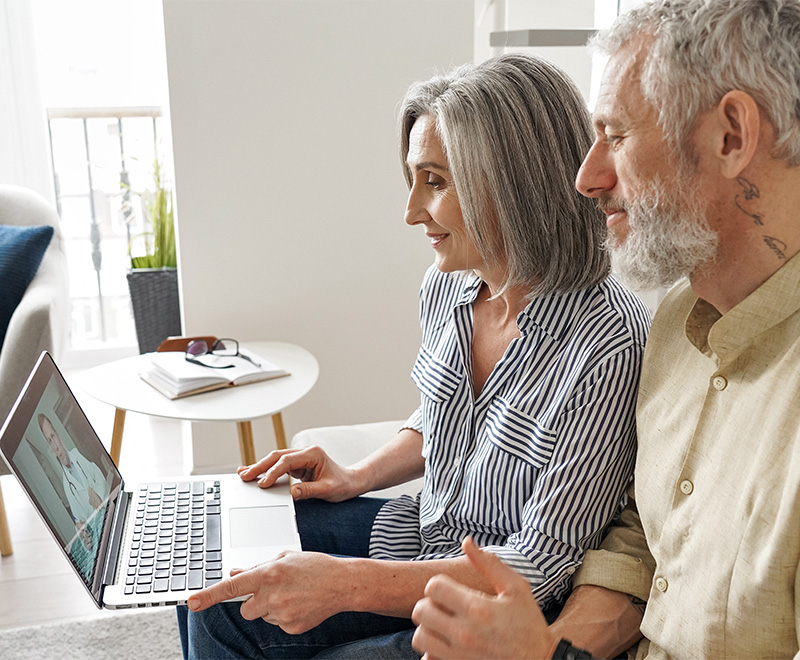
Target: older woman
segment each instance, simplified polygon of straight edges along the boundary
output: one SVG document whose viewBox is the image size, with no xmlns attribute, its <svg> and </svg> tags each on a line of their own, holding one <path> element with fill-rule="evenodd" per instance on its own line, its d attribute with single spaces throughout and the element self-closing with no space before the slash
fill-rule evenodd
<svg viewBox="0 0 800 660">
<path fill-rule="evenodd" d="M 412 86 L 401 108 L 401 154 L 410 192 L 404 221 L 424 231 L 436 258 L 421 287 L 422 346 L 411 376 L 421 392 L 421 404 L 392 442 L 354 467 L 337 466 L 320 448 L 277 451 L 239 473 L 267 488 L 286 472 L 303 480 L 293 487 L 304 552 L 288 554 L 236 575 L 191 597 L 188 611 L 179 610 L 184 650 L 191 657 L 418 657 L 410 645 L 412 623 L 407 619 L 431 575 L 445 573 L 476 589 L 492 589 L 461 552 L 461 542 L 467 534 L 522 575 L 544 607 L 560 604 L 586 549 L 598 546 L 603 529 L 618 510 L 631 473 L 634 454 L 633 408 L 649 315 L 639 301 L 609 276 L 604 221 L 593 204 L 576 193 L 572 183 L 592 140 L 588 112 L 570 80 L 549 62 L 510 54 Z M 382 501 L 358 496 L 423 475 L 424 487 L 418 496 Z M 243 605 L 216 602 L 253 593 Z"/>
</svg>

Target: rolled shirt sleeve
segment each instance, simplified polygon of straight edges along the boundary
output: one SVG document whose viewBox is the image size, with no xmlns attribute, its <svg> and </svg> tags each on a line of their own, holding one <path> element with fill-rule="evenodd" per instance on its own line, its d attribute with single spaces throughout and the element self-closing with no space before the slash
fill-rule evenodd
<svg viewBox="0 0 800 660">
<path fill-rule="evenodd" d="M 628 490 L 628 502 L 620 518 L 619 523 L 611 527 L 598 550 L 588 550 L 581 566 L 574 576 L 574 587 L 585 585 L 598 586 L 632 595 L 643 600 L 648 599 L 655 570 L 655 562 L 649 551 L 636 506 L 634 494 L 634 484 Z"/>
</svg>

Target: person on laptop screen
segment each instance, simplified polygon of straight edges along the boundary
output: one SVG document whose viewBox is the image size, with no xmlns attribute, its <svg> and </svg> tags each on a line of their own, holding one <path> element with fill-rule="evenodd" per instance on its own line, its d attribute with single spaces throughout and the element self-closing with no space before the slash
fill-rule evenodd
<svg viewBox="0 0 800 660">
<path fill-rule="evenodd" d="M 422 345 L 411 375 L 421 393 L 421 404 L 390 444 L 349 469 L 333 463 L 320 448 L 275 451 L 256 464 L 239 469 L 243 479 L 268 487 L 286 473 L 304 480 L 293 488 L 303 553 L 290 553 L 237 574 L 191 596 L 178 613 L 183 647 L 188 657 L 419 657 L 410 645 L 414 627 L 409 617 L 429 578 L 443 572 L 485 592 L 492 589 L 461 552 L 461 540 L 469 534 L 523 576 L 543 607 L 557 609 L 570 591 L 571 576 L 587 550 L 598 547 L 605 528 L 619 510 L 632 472 L 635 450 L 634 405 L 649 315 L 642 303 L 609 275 L 604 214 L 574 189 L 574 179 L 592 141 L 591 123 L 583 98 L 565 74 L 543 59 L 508 54 L 411 86 L 400 108 L 401 156 L 409 193 L 404 222 L 425 233 L 435 256 L 421 289 Z M 416 498 L 374 499 L 358 496 L 423 475 L 424 488 Z M 220 601 L 253 594 L 243 605 Z"/>
<path fill-rule="evenodd" d="M 83 455 L 76 446 L 68 450 L 50 418 L 44 413 L 38 413 L 37 421 L 42 434 L 60 465 L 63 490 L 67 500 L 67 511 L 75 525 L 76 537 L 68 541 L 68 551 L 84 575 L 91 574 L 95 548 L 98 542 L 104 518 L 104 506 L 109 494 L 109 486 L 105 477 L 99 467 Z"/>
</svg>

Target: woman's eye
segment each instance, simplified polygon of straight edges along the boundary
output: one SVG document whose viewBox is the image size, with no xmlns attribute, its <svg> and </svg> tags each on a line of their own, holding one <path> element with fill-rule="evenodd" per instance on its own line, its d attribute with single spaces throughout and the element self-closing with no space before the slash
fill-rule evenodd
<svg viewBox="0 0 800 660">
<path fill-rule="evenodd" d="M 426 180 L 425 184 L 434 188 L 434 189 L 438 189 L 444 185 L 444 180 L 437 176 L 430 174 Z"/>
</svg>

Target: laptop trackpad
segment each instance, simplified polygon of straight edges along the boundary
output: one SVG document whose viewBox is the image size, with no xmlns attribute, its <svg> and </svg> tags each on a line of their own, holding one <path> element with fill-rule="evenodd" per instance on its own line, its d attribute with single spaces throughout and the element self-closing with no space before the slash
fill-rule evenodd
<svg viewBox="0 0 800 660">
<path fill-rule="evenodd" d="M 244 548 L 266 546 L 290 545 L 295 540 L 292 533 L 293 523 L 290 507 L 286 505 L 237 508 L 229 509 L 231 540 L 231 548 Z"/>
</svg>

